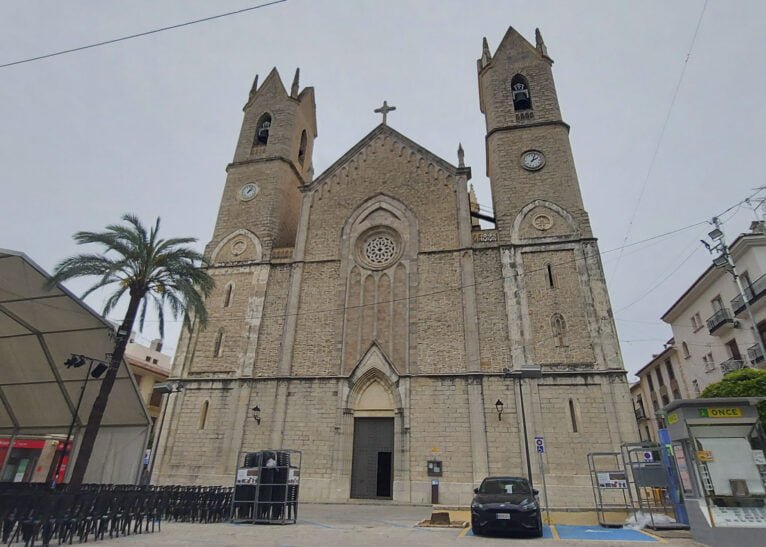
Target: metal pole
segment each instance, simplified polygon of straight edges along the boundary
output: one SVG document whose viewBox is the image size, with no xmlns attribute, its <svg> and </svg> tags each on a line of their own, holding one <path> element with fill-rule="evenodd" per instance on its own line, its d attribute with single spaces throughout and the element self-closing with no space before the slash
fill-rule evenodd
<svg viewBox="0 0 766 547">
<path fill-rule="evenodd" d="M 543 484 L 543 491 L 545 503 L 546 511 L 547 522 L 550 526 L 551 523 L 549 505 L 545 475 L 544 469 L 544 465 L 542 453 L 538 453 L 539 458 L 540 470 L 541 475 Z"/>
<path fill-rule="evenodd" d="M 522 378 L 520 376 L 519 381 L 519 385 L 520 401 L 522 418 L 524 441 L 529 485 L 531 489 L 533 486 L 531 465 L 528 441 L 527 427 L 525 413 Z"/>
<path fill-rule="evenodd" d="M 57 480 L 63 464 L 64 457 L 67 456 L 69 444 L 79 413 L 80 408 L 86 388 L 93 364 L 93 360 L 89 360 L 89 365 L 81 390 L 77 403 L 69 428 L 62 452 L 58 460 L 55 472 L 51 482 L 51 489 L 56 489 Z"/>
</svg>

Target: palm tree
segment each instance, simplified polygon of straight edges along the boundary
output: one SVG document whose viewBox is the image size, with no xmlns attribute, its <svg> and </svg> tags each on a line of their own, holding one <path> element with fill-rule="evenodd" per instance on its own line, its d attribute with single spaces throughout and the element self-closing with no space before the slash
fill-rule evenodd
<svg viewBox="0 0 766 547">
<path fill-rule="evenodd" d="M 126 293 L 129 298 L 127 310 L 117 333 L 115 347 L 110 359 L 110 364 L 92 408 L 69 485 L 78 486 L 82 483 L 99 429 L 135 320 L 139 319 L 139 330 L 143 329 L 148 305 L 150 301 L 158 316 L 160 337 L 164 337 L 165 308 L 169 309 L 174 319 L 183 314 L 184 326 L 191 331 L 191 314 L 203 326 L 207 318 L 204 301 L 214 287 L 214 282 L 203 267 L 207 265 L 203 255 L 185 245 L 195 242 L 195 238 L 176 238 L 164 240 L 158 237 L 160 222 L 159 217 L 149 232 L 134 215 L 126 214 L 121 218 L 126 224 L 109 225 L 104 232 L 77 232 L 73 237 L 78 244 L 99 244 L 104 248 L 102 253 L 77 255 L 67 258 L 57 265 L 48 285 L 52 286 L 75 277 L 100 276 L 99 280 L 83 294 L 83 299 L 97 289 L 113 285 L 117 288 L 106 301 L 103 311 L 104 317 L 111 312 Z"/>
</svg>

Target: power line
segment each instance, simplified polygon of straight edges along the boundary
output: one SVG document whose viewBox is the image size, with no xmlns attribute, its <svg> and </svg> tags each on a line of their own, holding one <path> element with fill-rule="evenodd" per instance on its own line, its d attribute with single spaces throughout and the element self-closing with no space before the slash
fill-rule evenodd
<svg viewBox="0 0 766 547">
<path fill-rule="evenodd" d="M 703 7 L 700 13 L 686 57 L 684 61 L 680 75 L 674 91 L 653 153 L 651 158 L 647 172 L 640 189 L 639 195 L 630 218 L 623 241 L 623 244 L 627 243 L 649 180 L 653 171 L 670 117 L 679 92 L 698 33 L 709 0 L 705 0 Z M 612 276 L 616 275 L 622 255 L 620 255 L 612 271 Z"/>
<path fill-rule="evenodd" d="M 0 68 L 4 68 L 54 57 L 102 46 L 175 29 L 230 16 L 236 15 L 288 1 L 286 0 L 274 0 L 266 3 L 199 19 L 160 28 L 117 38 L 73 48 L 54 52 L 2 64 L 0 64 Z"/>
<path fill-rule="evenodd" d="M 500 276 L 495 278 L 463 285 L 455 286 L 420 294 L 407 296 L 384 301 L 360 304 L 353 306 L 341 306 L 330 308 L 290 313 L 268 314 L 261 315 L 261 319 L 284 318 L 292 316 L 300 316 L 339 312 L 354 309 L 360 309 L 375 305 L 413 300 L 434 296 L 440 294 L 493 283 L 506 280 L 506 276 Z M 634 246 L 707 223 L 705 221 L 694 223 L 694 224 L 629 244 L 626 246 Z M 586 259 L 596 256 L 602 256 L 609 253 L 621 250 L 623 247 L 616 248 L 585 256 Z M 582 259 L 576 258 L 551 264 L 553 266 L 559 266 L 574 263 Z M 541 268 L 526 270 L 524 275 L 545 271 L 547 270 L 547 266 Z"/>
</svg>

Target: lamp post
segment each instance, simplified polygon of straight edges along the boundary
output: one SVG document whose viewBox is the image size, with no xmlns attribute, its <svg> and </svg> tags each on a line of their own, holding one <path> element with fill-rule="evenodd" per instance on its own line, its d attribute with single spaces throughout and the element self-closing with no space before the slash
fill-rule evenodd
<svg viewBox="0 0 766 547">
<path fill-rule="evenodd" d="M 703 240 L 703 244 L 711 254 L 716 252 L 721 253 L 712 260 L 715 267 L 722 268 L 729 272 L 733 277 L 738 290 L 748 314 L 752 326 L 754 337 L 764 359 L 766 359 L 766 350 L 763 339 L 756 323 L 750 306 L 749 299 L 742 285 L 741 279 L 737 272 L 736 267 L 725 240 L 725 235 L 721 228 L 721 223 L 718 217 L 713 217 L 711 222 L 714 226 L 713 230 L 709 232 L 708 236 L 714 243 L 713 247 Z"/>
<path fill-rule="evenodd" d="M 158 383 L 153 386 L 153 391 L 166 395 L 164 400 L 161 421 L 157 433 L 154 437 L 151 450 L 151 457 L 148 472 L 148 481 L 151 482 L 152 474 L 156 459 L 157 449 L 166 416 L 168 404 L 170 398 L 170 394 L 182 391 L 184 386 L 181 382 L 165 382 L 161 383 Z"/>
<path fill-rule="evenodd" d="M 61 471 L 64 459 L 68 455 L 69 449 L 69 445 L 78 416 L 81 405 L 89 377 L 99 378 L 109 367 L 102 361 L 83 355 L 71 354 L 70 358 L 64 364 L 66 368 L 81 368 L 87 361 L 88 365 L 88 369 L 82 385 L 76 406 L 74 410 L 62 452 L 58 460 L 54 474 L 51 483 L 51 488 L 55 489 L 58 477 Z M 92 366 L 97 363 L 96 368 Z"/>
<path fill-rule="evenodd" d="M 521 411 L 526 462 L 527 471 L 530 488 L 532 488 L 533 484 L 531 466 L 526 419 L 525 412 L 522 380 L 525 378 L 542 378 L 542 369 L 538 366 L 532 367 L 522 367 L 521 369 L 512 371 L 507 368 L 503 369 L 503 378 L 507 378 L 518 379 L 519 395 Z"/>
</svg>

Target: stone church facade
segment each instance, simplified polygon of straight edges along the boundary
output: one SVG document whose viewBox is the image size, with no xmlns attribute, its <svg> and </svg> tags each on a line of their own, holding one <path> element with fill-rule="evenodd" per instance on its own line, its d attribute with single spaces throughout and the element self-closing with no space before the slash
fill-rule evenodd
<svg viewBox="0 0 766 547">
<path fill-rule="evenodd" d="M 232 484 L 242 452 L 284 447 L 303 451 L 302 501 L 374 498 L 416 503 L 430 502 L 432 478 L 427 472 L 428 461 L 441 460 L 440 502 L 468 503 L 474 486 L 488 474 L 527 474 L 523 421 L 530 439 L 544 434 L 546 481 L 552 507 L 580 507 L 593 505 L 586 453 L 612 450 L 638 437 L 597 244 L 581 197 L 566 126 L 561 117 L 549 57 L 539 32 L 534 46 L 511 27 L 492 56 L 485 41 L 478 67 L 480 107 L 486 118 L 486 168 L 491 183 L 495 229 L 480 229 L 477 208 L 460 149 L 457 167 L 382 123 L 318 177 L 313 177 L 312 148 L 317 134 L 313 88 L 299 89 L 298 74 L 288 92 L 275 69 L 251 90 L 233 161 L 229 165 L 215 230 L 206 252 L 217 287 L 208 301 L 209 324 L 181 337 L 172 375 L 186 386 L 170 400 L 155 472 L 159 483 Z M 539 483 L 537 458 L 531 446 L 534 483 Z M 260 407 L 260 422 L 253 419 L 251 408 Z"/>
</svg>

